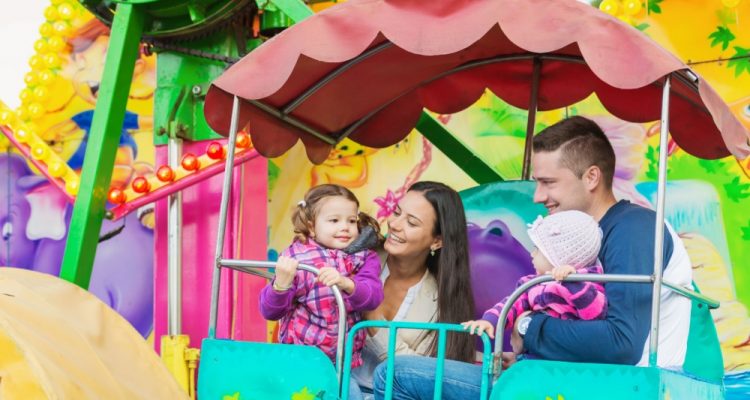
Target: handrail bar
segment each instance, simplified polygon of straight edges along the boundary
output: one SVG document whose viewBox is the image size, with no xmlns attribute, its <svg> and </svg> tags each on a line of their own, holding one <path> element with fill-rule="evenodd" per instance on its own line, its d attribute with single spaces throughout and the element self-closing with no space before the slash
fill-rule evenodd
<svg viewBox="0 0 750 400">
<path fill-rule="evenodd" d="M 350 378 L 350 366 L 352 357 L 354 338 L 357 331 L 366 328 L 389 328 L 389 334 L 386 375 L 385 400 L 391 400 L 393 395 L 393 385 L 397 331 L 399 329 L 438 330 L 436 357 L 437 362 L 435 380 L 434 400 L 442 399 L 442 386 L 445 356 L 446 338 L 448 331 L 468 334 L 469 332 L 460 324 L 435 323 L 404 321 L 366 320 L 356 323 L 350 331 L 347 338 L 344 364 L 345 366 L 342 385 L 342 399 L 348 399 Z M 492 363 L 493 355 L 489 338 L 485 332 L 481 336 L 483 344 L 482 373 L 480 391 L 480 399 L 484 400 L 488 398 L 492 379 Z"/>
<path fill-rule="evenodd" d="M 495 376 L 499 376 L 502 371 L 502 362 L 496 362 L 501 359 L 504 344 L 502 339 L 507 318 L 513 303 L 525 292 L 530 288 L 542 283 L 553 281 L 555 279 L 550 275 L 543 275 L 534 278 L 521 285 L 517 288 L 509 295 L 504 304 L 495 330 L 497 339 L 495 342 L 495 354 L 497 355 L 495 365 Z M 571 274 L 564 279 L 565 282 L 600 282 L 604 283 L 609 282 L 636 283 L 653 283 L 654 276 L 648 275 L 607 274 Z M 718 308 L 720 304 L 719 302 L 693 290 L 685 288 L 669 282 L 662 279 L 662 284 L 667 288 L 691 300 L 695 300 L 706 305 L 711 309 Z"/>
<path fill-rule="evenodd" d="M 342 380 L 343 368 L 344 348 L 346 336 L 347 314 L 343 297 L 339 288 L 334 284 L 331 288 L 337 304 L 339 314 L 336 361 L 335 363 L 337 375 L 339 382 L 339 388 L 341 388 Z M 221 267 L 225 267 L 242 272 L 250 274 L 257 275 L 256 269 L 268 269 L 276 267 L 276 262 L 251 260 L 227 259 L 220 259 L 217 264 Z M 320 269 L 306 264 L 300 263 L 297 269 L 312 273 L 317 277 L 320 273 Z"/>
</svg>

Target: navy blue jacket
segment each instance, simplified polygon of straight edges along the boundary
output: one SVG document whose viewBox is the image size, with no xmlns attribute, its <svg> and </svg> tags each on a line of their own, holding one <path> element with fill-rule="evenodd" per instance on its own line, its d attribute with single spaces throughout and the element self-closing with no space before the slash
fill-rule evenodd
<svg viewBox="0 0 750 400">
<path fill-rule="evenodd" d="M 556 319 L 544 314 L 534 314 L 524 338 L 524 347 L 532 357 L 562 361 L 628 364 L 634 365 L 639 362 L 650 329 L 652 285 L 639 283 L 606 283 L 605 290 L 608 301 L 608 311 L 606 319 L 588 321 Z M 603 237 L 602 246 L 599 255 L 605 274 L 629 274 L 652 275 L 656 215 L 654 211 L 623 200 L 611 207 L 600 221 Z M 673 241 L 665 226 L 664 257 L 664 269 L 673 252 Z"/>
</svg>

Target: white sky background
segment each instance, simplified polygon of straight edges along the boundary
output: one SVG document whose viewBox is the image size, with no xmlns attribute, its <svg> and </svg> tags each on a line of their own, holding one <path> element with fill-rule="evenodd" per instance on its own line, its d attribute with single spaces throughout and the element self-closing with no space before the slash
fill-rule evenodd
<svg viewBox="0 0 750 400">
<path fill-rule="evenodd" d="M 0 0 L 0 52 L 2 56 L 0 60 L 0 99 L 10 107 L 14 109 L 20 105 L 18 95 L 25 86 L 23 79 L 25 73 L 29 72 L 28 60 L 34 53 L 33 44 L 40 36 L 38 31 L 39 27 L 44 21 L 43 11 L 50 4 L 49 0 L 30 0 L 20 1 Z"/>
</svg>

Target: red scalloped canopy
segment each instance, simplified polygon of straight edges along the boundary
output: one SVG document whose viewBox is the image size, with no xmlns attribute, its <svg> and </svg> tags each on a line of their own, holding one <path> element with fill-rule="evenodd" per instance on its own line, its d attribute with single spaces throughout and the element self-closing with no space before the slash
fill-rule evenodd
<svg viewBox="0 0 750 400">
<path fill-rule="evenodd" d="M 551 110 L 574 104 L 594 92 L 610 113 L 632 123 L 659 120 L 664 76 L 673 73 L 670 109 L 670 130 L 675 141 L 686 151 L 701 158 L 714 159 L 732 154 L 743 159 L 750 154 L 750 135 L 714 90 L 678 59 L 638 31 L 588 5 L 571 0 L 350 0 L 298 23 L 251 52 L 214 81 L 205 100 L 205 116 L 210 126 L 219 134 L 228 134 L 233 95 L 242 98 L 239 125 L 248 125 L 255 148 L 267 158 L 281 155 L 301 139 L 312 162 L 321 163 L 333 146 L 313 135 L 337 140 L 345 136 L 368 147 L 385 147 L 399 142 L 416 125 L 423 108 L 442 114 L 458 112 L 473 104 L 487 88 L 512 106 L 529 108 L 535 61 L 539 63 L 538 110 Z"/>
</svg>

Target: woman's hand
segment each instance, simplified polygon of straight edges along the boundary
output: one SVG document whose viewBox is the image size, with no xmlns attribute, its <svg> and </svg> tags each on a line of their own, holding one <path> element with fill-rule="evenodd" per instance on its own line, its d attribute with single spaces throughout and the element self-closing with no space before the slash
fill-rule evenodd
<svg viewBox="0 0 750 400">
<path fill-rule="evenodd" d="M 557 267 L 546 273 L 551 274 L 556 281 L 561 281 L 571 274 L 576 272 L 575 268 L 570 265 L 565 265 Z"/>
<path fill-rule="evenodd" d="M 386 320 L 385 316 L 379 308 L 377 309 L 363 312 L 362 315 L 364 320 L 375 320 L 377 321 Z M 379 328 L 373 327 L 368 327 L 367 330 L 369 336 L 375 336 L 377 333 Z"/>
<path fill-rule="evenodd" d="M 352 294 L 354 290 L 355 286 L 354 281 L 349 278 L 342 276 L 340 272 L 334 268 L 330 267 L 323 267 L 320 269 L 320 273 L 317 279 L 319 283 L 320 282 L 329 287 L 336 285 L 342 290 L 348 294 Z"/>
<path fill-rule="evenodd" d="M 494 339 L 494 328 L 490 322 L 483 320 L 473 320 L 462 323 L 463 328 L 469 331 L 470 334 L 475 334 L 481 336 L 485 331 L 490 338 Z"/>
<path fill-rule="evenodd" d="M 280 256 L 277 261 L 275 271 L 275 284 L 276 286 L 285 290 L 289 289 L 292 285 L 299 263 L 298 261 L 292 258 L 284 256 Z"/>
</svg>

